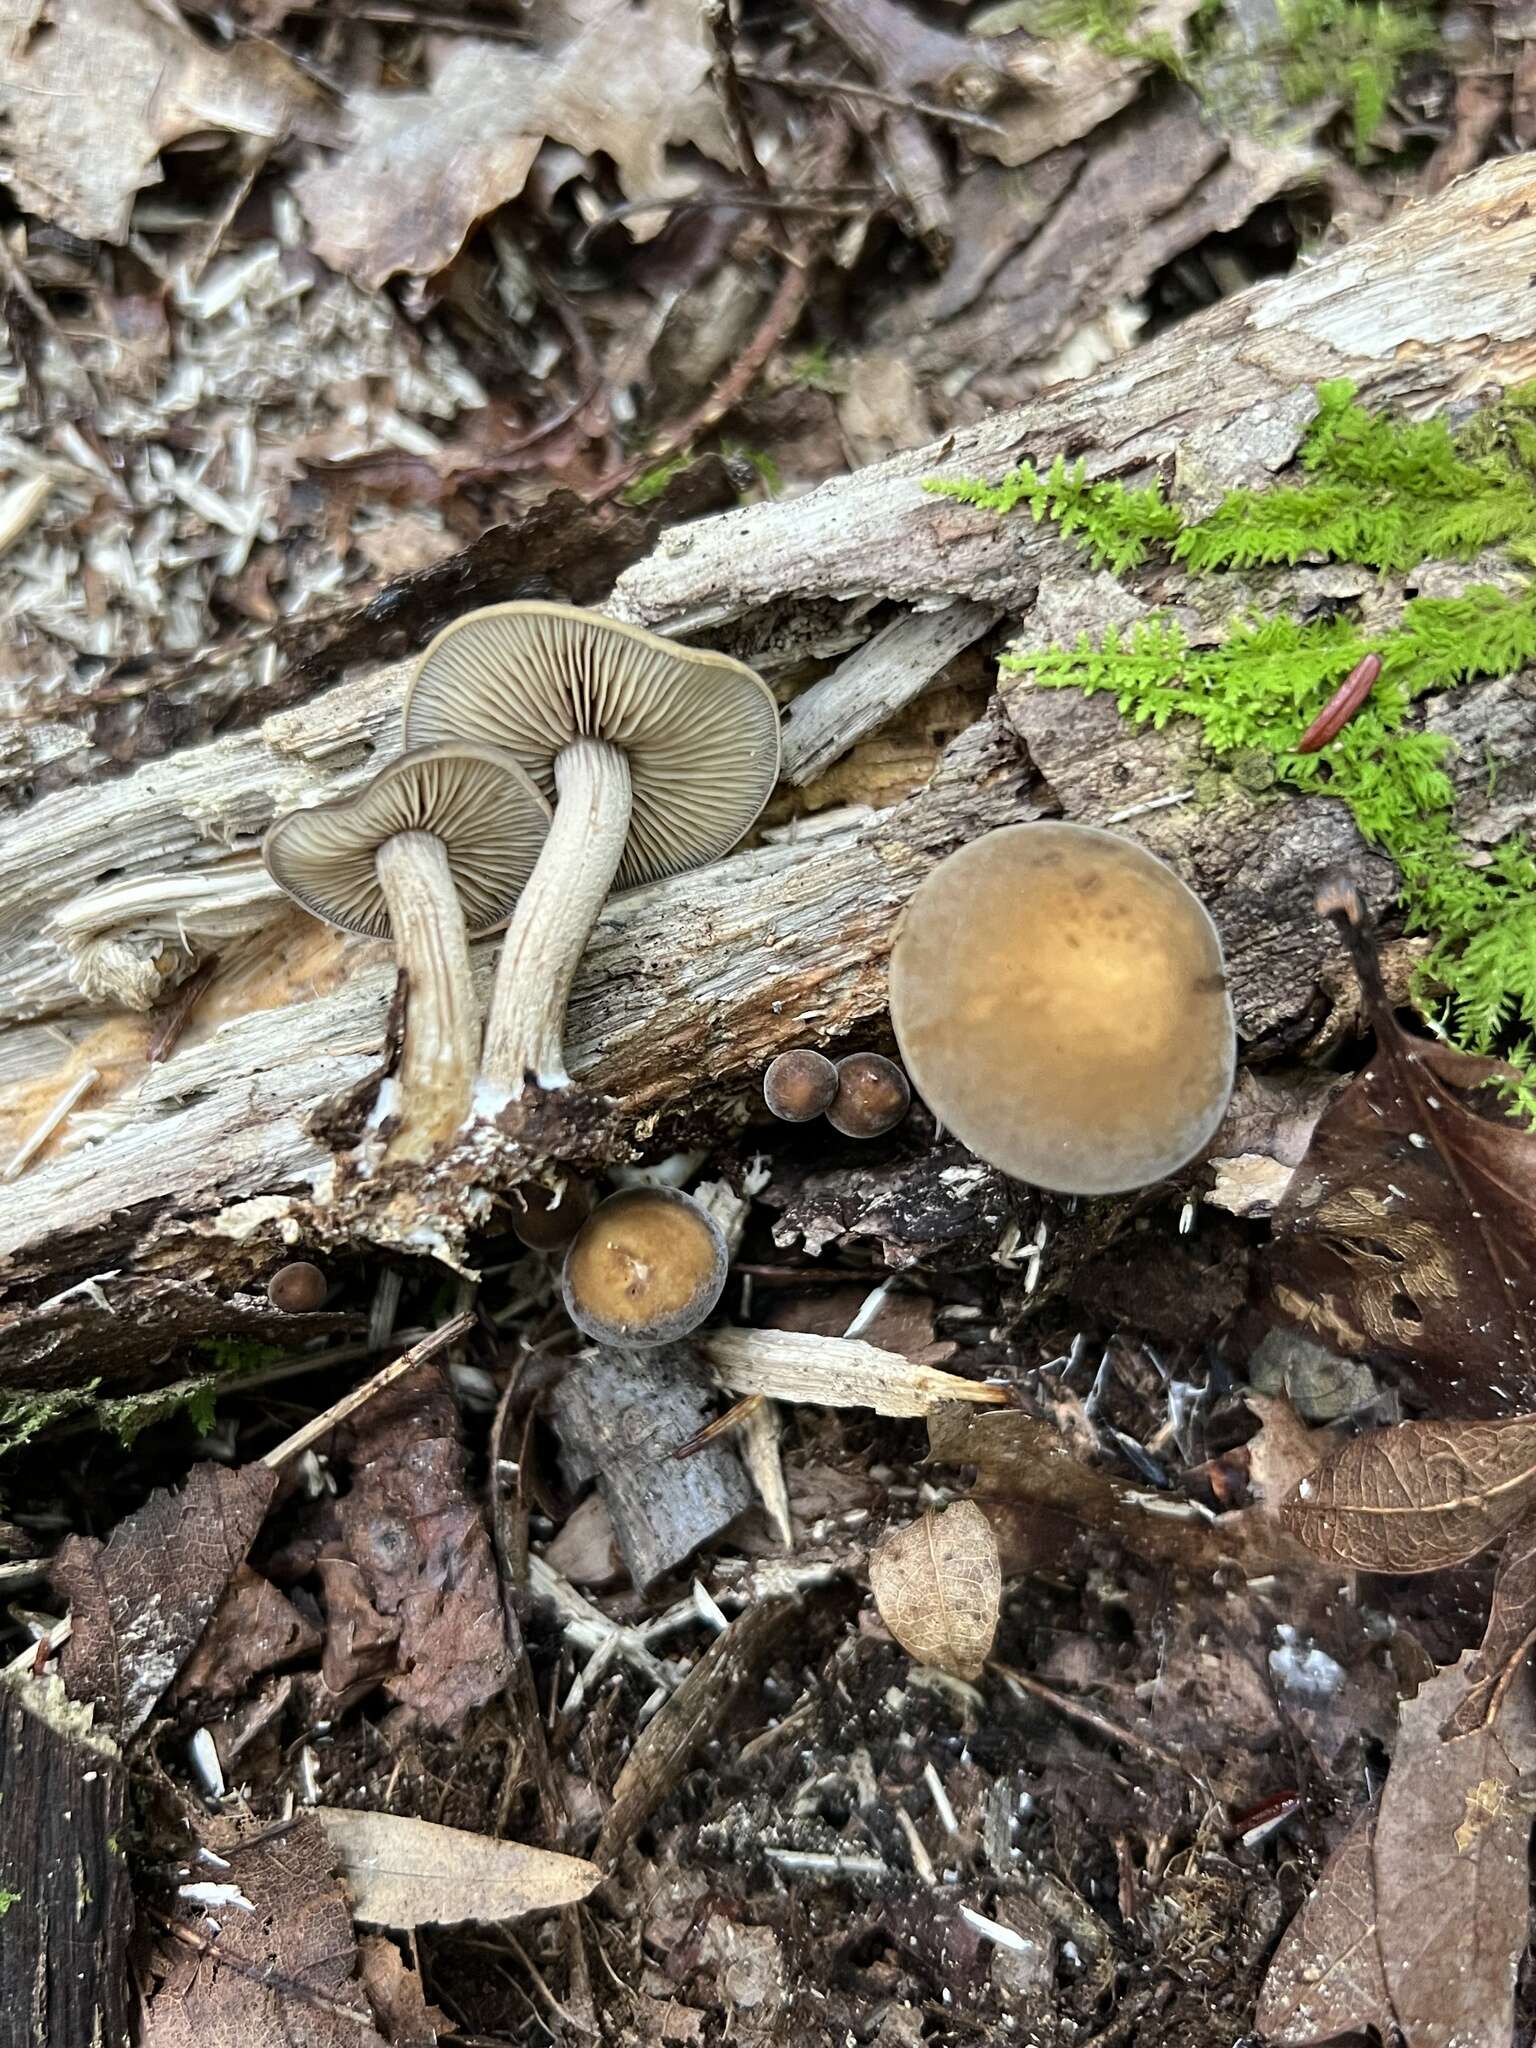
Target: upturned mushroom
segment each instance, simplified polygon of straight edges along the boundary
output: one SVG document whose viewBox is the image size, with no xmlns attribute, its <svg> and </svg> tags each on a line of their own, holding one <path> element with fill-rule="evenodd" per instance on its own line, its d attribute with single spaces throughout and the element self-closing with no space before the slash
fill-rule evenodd
<svg viewBox="0 0 1536 2048">
<path fill-rule="evenodd" d="M 599 1203 L 570 1245 L 563 1268 L 563 1296 L 568 1315 L 581 1331 L 601 1343 L 638 1349 L 676 1341 L 697 1328 L 712 1312 L 725 1286 L 729 1259 L 723 1232 L 701 1204 L 679 1190 L 656 1186 L 627 1189 Z"/>
<path fill-rule="evenodd" d="M 770 794 L 779 769 L 779 721 L 774 697 L 756 672 L 728 657 L 683 646 L 579 608 L 521 601 L 470 613 L 441 632 L 423 654 L 407 693 L 404 718 L 409 747 L 467 738 L 507 750 L 556 803 L 553 827 L 507 931 L 487 1021 L 480 1070 L 491 1096 L 518 1097 L 530 1082 L 549 1091 L 569 1087 L 562 1034 L 570 989 L 592 929 L 609 892 L 718 860 L 747 832 Z"/>
<path fill-rule="evenodd" d="M 487 746 L 462 743 L 417 750 L 390 762 L 360 793 L 282 816 L 267 832 L 262 855 L 274 881 L 313 915 L 345 931 L 393 941 L 407 984 L 405 1031 L 398 1073 L 399 1121 L 385 1151 L 390 1159 L 422 1160 L 454 1134 L 469 1109 L 479 1054 L 479 1024 L 472 983 L 467 939 L 496 930 L 510 915 L 549 829 L 549 806 L 517 762 Z"/>
<path fill-rule="evenodd" d="M 1044 821 L 996 830 L 958 850 L 928 874 L 909 903 L 890 965 L 891 1014 L 898 1044 L 913 1081 L 933 1111 L 977 1156 L 1016 1178 L 1058 1192 L 1088 1196 L 1122 1192 L 1162 1179 L 1200 1154 L 1221 1121 L 1234 1081 L 1236 1037 L 1220 942 L 1206 908 L 1170 867 L 1131 841 L 1097 828 Z"/>
</svg>

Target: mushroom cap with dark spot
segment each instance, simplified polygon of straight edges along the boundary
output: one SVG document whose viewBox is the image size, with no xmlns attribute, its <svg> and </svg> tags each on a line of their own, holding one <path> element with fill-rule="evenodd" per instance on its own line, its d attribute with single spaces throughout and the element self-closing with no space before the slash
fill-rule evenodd
<svg viewBox="0 0 1536 2048">
<path fill-rule="evenodd" d="M 837 1093 L 837 1069 L 830 1059 L 812 1048 L 794 1048 L 776 1056 L 766 1070 L 762 1087 L 765 1103 L 773 1115 L 783 1121 L 798 1123 L 810 1121 L 824 1113 Z"/>
<path fill-rule="evenodd" d="M 674 1341 L 690 1333 L 712 1312 L 724 1287 L 730 1260 L 721 1229 L 698 1202 L 678 1189 L 643 1187 L 620 1191 L 597 1206 L 570 1245 L 563 1268 L 563 1297 L 568 1314 L 580 1330 L 598 1341 L 620 1346 L 642 1347 Z"/>
<path fill-rule="evenodd" d="M 458 743 L 414 750 L 391 761 L 358 793 L 287 814 L 270 827 L 263 846 L 264 863 L 278 884 L 316 917 L 341 929 L 375 938 L 391 937 L 389 910 L 376 870 L 376 852 L 390 838 L 419 831 L 442 840 L 470 936 L 480 936 L 506 923 L 547 834 L 551 813 L 546 801 L 516 761 L 484 744 Z"/>
<path fill-rule="evenodd" d="M 726 656 L 688 647 L 574 606 L 518 601 L 472 612 L 439 632 L 420 659 L 405 699 L 404 730 L 408 747 L 466 738 L 506 750 L 550 797 L 555 794 L 554 761 L 564 748 L 585 738 L 610 742 L 628 757 L 633 806 L 629 837 L 616 881 L 621 888 L 708 864 L 729 851 L 752 825 L 775 786 L 780 764 L 779 712 L 770 689 L 752 669 Z"/>
<path fill-rule="evenodd" d="M 900 1067 L 886 1057 L 866 1051 L 845 1056 L 836 1065 L 837 1086 L 833 1100 L 826 1112 L 828 1122 L 840 1135 L 868 1140 L 886 1133 L 903 1119 L 910 1105 L 910 1086 Z"/>
<path fill-rule="evenodd" d="M 1087 1195 L 1122 1192 L 1161 1180 L 1194 1158 L 1215 1134 L 1235 1079 L 1236 1033 L 1218 933 L 1204 905 L 1169 866 L 1133 842 L 1106 830 L 1042 821 L 996 830 L 958 850 L 928 874 L 909 903 L 890 965 L 891 1014 L 898 1044 L 912 1079 L 933 1111 L 976 1155 L 1015 1178 L 1058 1192 Z"/>
</svg>

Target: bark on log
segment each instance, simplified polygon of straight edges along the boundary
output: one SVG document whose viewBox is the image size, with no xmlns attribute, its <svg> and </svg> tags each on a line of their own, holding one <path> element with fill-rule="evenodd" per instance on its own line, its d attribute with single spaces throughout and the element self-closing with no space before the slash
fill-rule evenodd
<svg viewBox="0 0 1536 2048">
<path fill-rule="evenodd" d="M 257 838 L 275 811 L 356 785 L 395 741 L 401 670 L 355 675 L 260 725 L 84 790 L 58 792 L 0 825 L 0 1146 L 11 1150 L 87 1068 L 100 1076 L 27 1171 L 0 1187 L 0 1358 L 10 1375 L 101 1373 L 103 1340 L 130 1366 L 163 1349 L 184 1306 L 204 1315 L 299 1244 L 368 1236 L 310 1193 L 329 1156 L 310 1119 L 333 1097 L 365 1085 L 379 1058 L 394 972 L 386 955 L 314 928 L 278 906 L 254 862 Z M 708 639 L 773 671 L 861 643 L 899 607 L 981 604 L 1042 639 L 1069 637 L 1160 603 L 1199 608 L 1200 595 L 1166 568 L 1121 581 L 1091 574 L 1053 531 L 934 499 L 920 485 L 931 474 L 998 474 L 1022 455 L 1082 457 L 1090 475 L 1159 473 L 1198 506 L 1236 485 L 1261 482 L 1295 453 L 1321 377 L 1351 376 L 1368 400 L 1424 414 L 1536 375 L 1536 161 L 1497 163 L 1318 264 L 1229 300 L 1086 381 L 796 499 L 732 511 L 671 534 L 620 578 L 607 605 L 617 616 Z M 1131 733 L 1102 704 L 1013 692 L 948 750 L 930 786 L 892 810 L 801 841 L 769 845 L 615 902 L 603 917 L 577 986 L 567 1044 L 579 1079 L 619 1099 L 611 1125 L 550 1111 L 531 1145 L 494 1162 L 490 1182 L 527 1169 L 530 1156 L 637 1152 L 701 1130 L 789 1044 L 841 1039 L 883 1013 L 885 957 L 904 901 L 932 863 L 969 837 L 1040 808 L 1116 820 L 1176 861 L 1208 898 L 1224 934 L 1244 1037 L 1270 1051 L 1308 1032 L 1327 1009 L 1328 949 L 1310 909 L 1318 870 L 1347 860 L 1378 898 L 1391 887 L 1385 864 L 1367 859 L 1339 805 L 1230 788 L 1217 806 L 1124 813 L 1187 784 L 1196 755 L 1188 738 Z M 1345 572 L 1300 569 L 1252 579 L 1257 605 L 1355 592 L 1371 616 L 1389 617 L 1402 586 Z M 173 1058 L 146 1068 L 147 1008 L 211 951 L 222 961 Z M 1509 705 L 1506 684 L 1459 697 L 1461 717 Z"/>
</svg>

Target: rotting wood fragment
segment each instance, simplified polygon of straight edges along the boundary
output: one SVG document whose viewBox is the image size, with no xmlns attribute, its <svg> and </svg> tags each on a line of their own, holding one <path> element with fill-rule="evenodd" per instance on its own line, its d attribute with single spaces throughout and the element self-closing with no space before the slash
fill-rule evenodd
<svg viewBox="0 0 1536 2048">
<path fill-rule="evenodd" d="M 699 1434 L 713 1411 L 712 1379 L 686 1344 L 635 1351 L 604 1347 L 591 1352 L 561 1381 L 553 1396 L 552 1415 L 562 1443 L 562 1462 L 568 1481 L 577 1486 L 594 1477 L 612 1520 L 615 1537 L 633 1583 L 642 1590 L 711 1541 L 753 1502 L 753 1493 L 731 1440 L 716 1436 L 684 1460 L 672 1454 Z"/>
<path fill-rule="evenodd" d="M 68 1703 L 60 1679 L 7 1679 L 0 1687 L 0 1718 L 4 1824 L 0 1834 L 0 2040 L 8 2048 L 35 2048 L 35 2044 L 100 2044 L 100 2048 L 122 2048 L 128 2041 L 127 1945 L 133 1913 L 123 1849 L 126 1776 L 115 1744 L 91 1728 L 91 1711 Z"/>
</svg>

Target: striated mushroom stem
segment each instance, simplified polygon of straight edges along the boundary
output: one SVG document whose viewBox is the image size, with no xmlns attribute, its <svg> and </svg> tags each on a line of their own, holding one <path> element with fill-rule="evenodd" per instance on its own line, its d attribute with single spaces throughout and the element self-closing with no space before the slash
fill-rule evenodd
<svg viewBox="0 0 1536 2048">
<path fill-rule="evenodd" d="M 508 926 L 490 1006 L 481 1061 L 483 1080 L 516 1098 L 530 1080 L 546 1090 L 569 1087 L 563 1048 L 564 1020 L 576 970 L 624 855 L 633 803 L 628 758 L 620 748 L 601 740 L 583 739 L 562 748 L 553 763 L 558 797 L 552 826 Z"/>
<path fill-rule="evenodd" d="M 374 867 L 389 910 L 395 950 L 407 982 L 405 1033 L 397 1079 L 400 1093 L 399 1125 L 386 1148 L 387 1159 L 420 1161 L 453 1136 L 470 1107 L 477 1056 L 477 1023 L 465 920 L 443 841 L 431 833 L 414 831 L 395 834 L 378 846 Z"/>
</svg>

